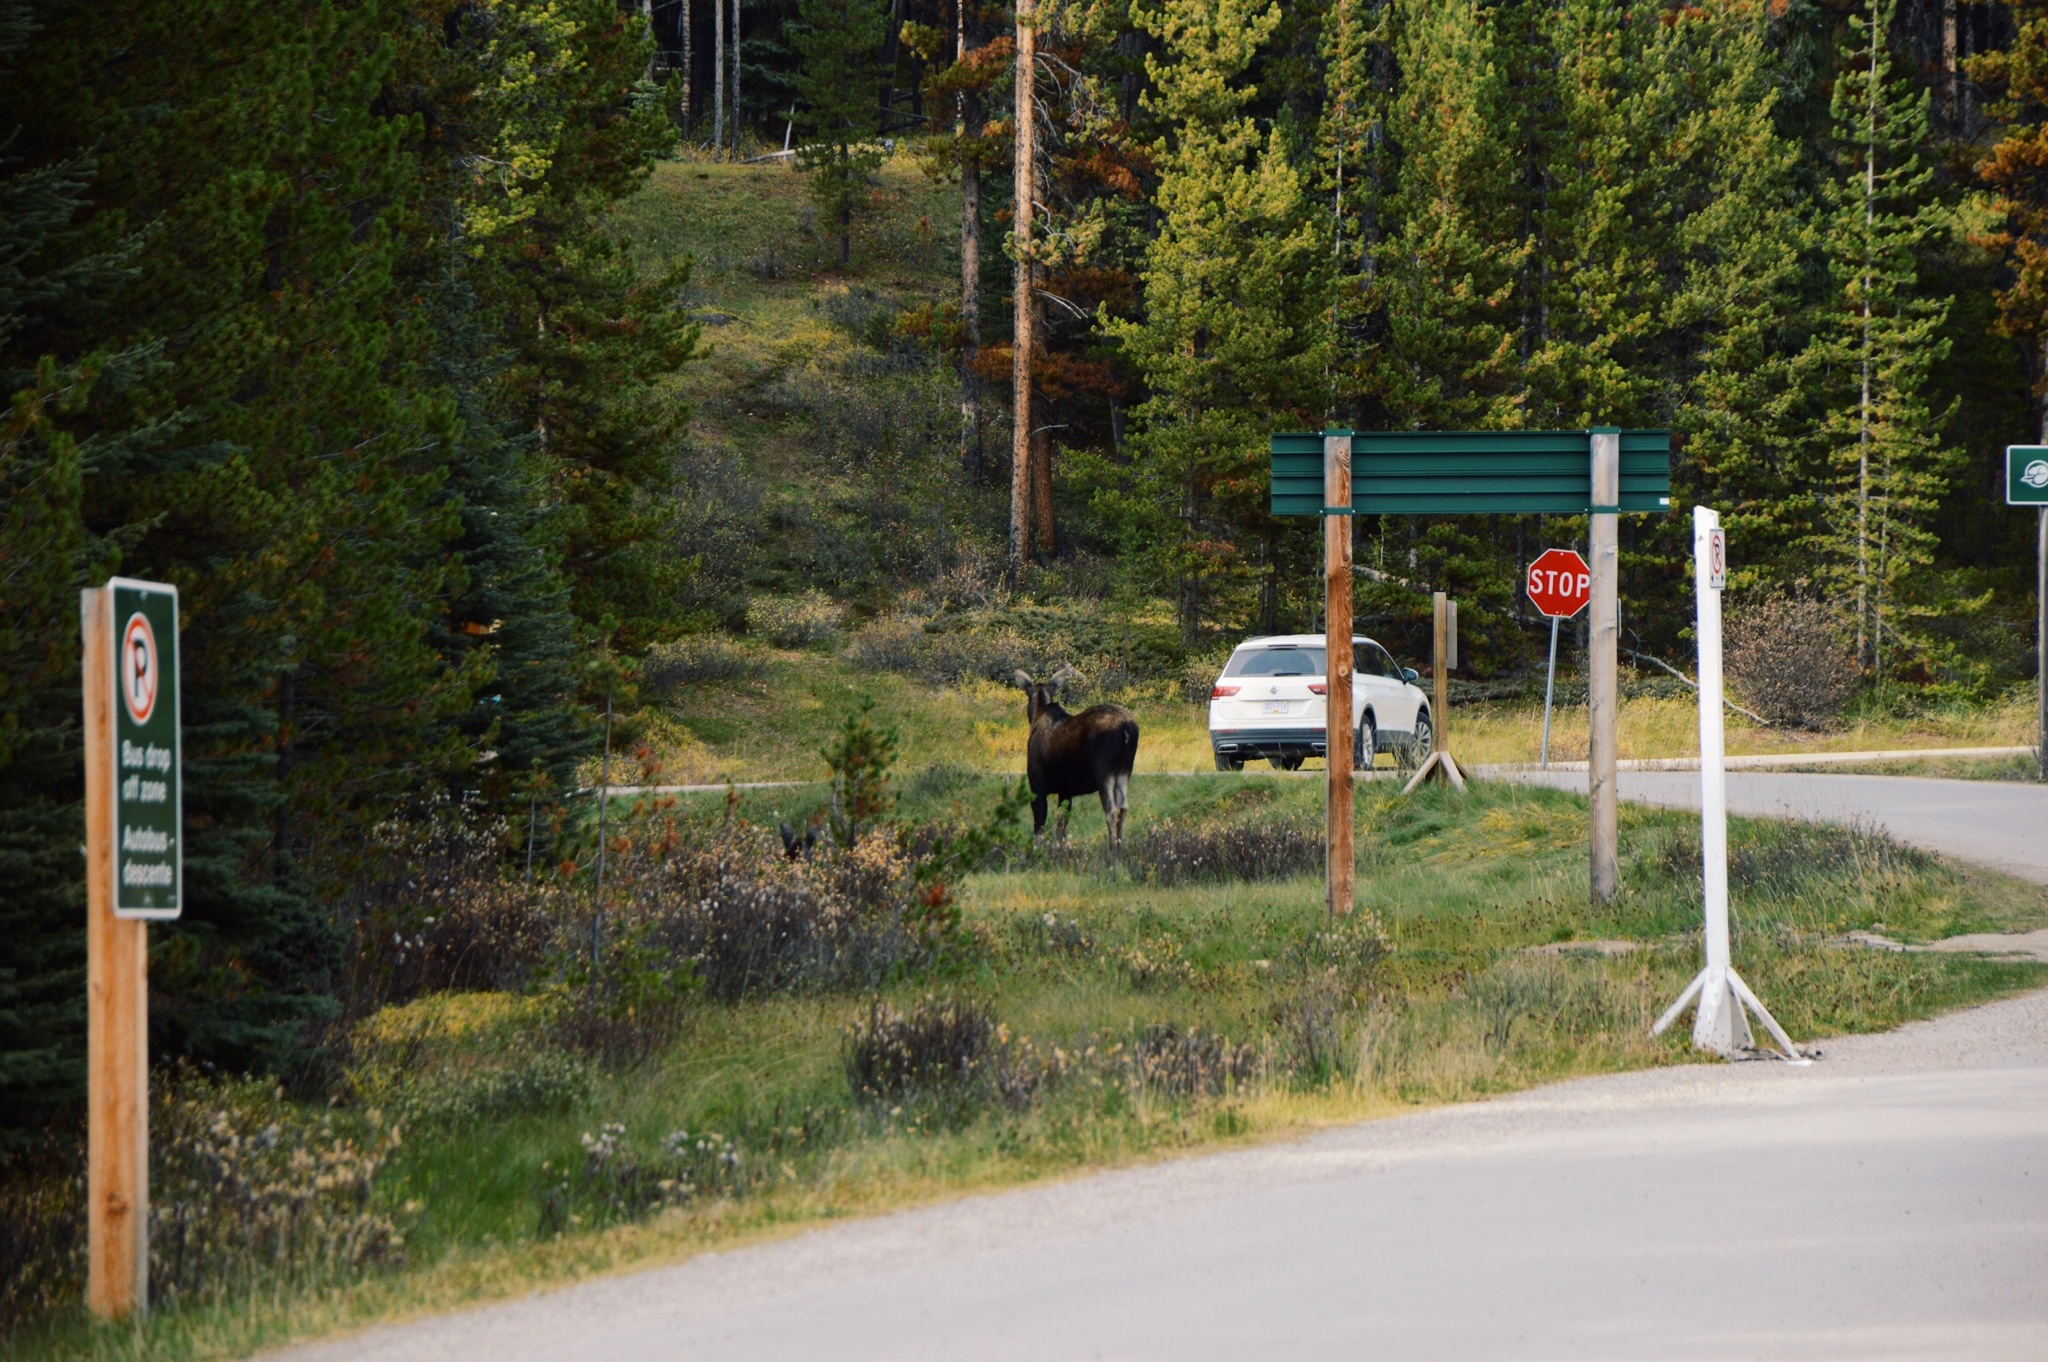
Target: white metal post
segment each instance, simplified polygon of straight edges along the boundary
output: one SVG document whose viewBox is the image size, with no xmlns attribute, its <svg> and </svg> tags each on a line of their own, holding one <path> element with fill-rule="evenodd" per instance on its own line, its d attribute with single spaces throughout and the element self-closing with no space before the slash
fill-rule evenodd
<svg viewBox="0 0 2048 1362">
<path fill-rule="evenodd" d="M 1698 658 L 1701 801 L 1706 970 L 1696 1014 L 1694 1045 L 1726 1055 L 1755 1045 L 1741 1007 L 1727 981 L 1732 962 L 1729 935 L 1727 868 L 1727 819 L 1723 693 L 1721 589 L 1714 579 L 1714 541 L 1719 529 L 1718 512 L 1696 506 L 1694 544 Z"/>
<path fill-rule="evenodd" d="M 1788 1059 L 1806 1063 L 1787 1035 L 1733 969 L 1730 942 L 1727 867 L 1727 821 L 1721 605 L 1726 559 L 1718 512 L 1704 507 L 1694 507 L 1694 545 L 1698 651 L 1702 869 L 1705 917 L 1705 966 L 1651 1030 L 1658 1035 L 1697 999 L 1693 1042 L 1698 1047 L 1729 1058 L 1755 1049 L 1745 1010 L 1753 1011 L 1777 1040 Z"/>
<path fill-rule="evenodd" d="M 1541 767 L 1547 770 L 1549 757 L 1555 674 L 1560 623 L 1560 618 L 1551 616 L 1552 625 L 1550 641 L 1541 754 Z"/>
</svg>

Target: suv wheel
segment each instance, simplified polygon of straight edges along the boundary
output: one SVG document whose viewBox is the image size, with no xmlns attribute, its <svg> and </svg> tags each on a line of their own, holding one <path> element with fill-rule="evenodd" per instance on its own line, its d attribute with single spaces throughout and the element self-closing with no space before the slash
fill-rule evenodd
<svg viewBox="0 0 2048 1362">
<path fill-rule="evenodd" d="M 1417 716 L 1413 735 L 1403 751 L 1405 763 L 1409 768 L 1419 767 L 1433 752 L 1433 728 L 1428 711 L 1420 711 Z"/>
<path fill-rule="evenodd" d="M 1243 758 L 1228 756 L 1218 751 L 1214 757 L 1216 769 L 1220 771 L 1242 771 L 1244 764 Z"/>
<path fill-rule="evenodd" d="M 1354 770 L 1371 770 L 1375 763 L 1377 748 L 1377 734 L 1373 718 L 1368 714 L 1362 718 L 1355 738 L 1353 758 Z"/>
</svg>

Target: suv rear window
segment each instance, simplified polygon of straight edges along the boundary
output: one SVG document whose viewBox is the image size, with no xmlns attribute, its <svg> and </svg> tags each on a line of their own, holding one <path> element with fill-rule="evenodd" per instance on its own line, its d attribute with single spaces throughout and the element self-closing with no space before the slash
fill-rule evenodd
<svg viewBox="0 0 2048 1362">
<path fill-rule="evenodd" d="M 1265 648 L 1241 650 L 1233 654 L 1223 673 L 1226 677 L 1251 676 L 1321 676 L 1326 670 L 1326 654 L 1324 648 L 1296 647 L 1292 648 Z"/>
</svg>

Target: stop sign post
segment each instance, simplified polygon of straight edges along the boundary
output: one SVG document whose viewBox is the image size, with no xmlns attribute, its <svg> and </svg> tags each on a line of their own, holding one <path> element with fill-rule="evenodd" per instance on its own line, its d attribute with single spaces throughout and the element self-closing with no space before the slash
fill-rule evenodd
<svg viewBox="0 0 2048 1362">
<path fill-rule="evenodd" d="M 1548 549 L 1530 564 L 1525 585 L 1528 595 L 1534 607 L 1552 621 L 1541 758 L 1541 766 L 1547 770 L 1548 763 L 1559 623 L 1583 611 L 1591 601 L 1591 572 L 1584 559 L 1574 550 Z"/>
</svg>

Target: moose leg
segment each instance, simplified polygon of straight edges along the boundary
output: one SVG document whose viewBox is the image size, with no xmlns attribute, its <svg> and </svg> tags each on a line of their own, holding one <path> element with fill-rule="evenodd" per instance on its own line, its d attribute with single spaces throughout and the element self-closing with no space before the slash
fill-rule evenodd
<svg viewBox="0 0 2048 1362">
<path fill-rule="evenodd" d="M 1069 819 L 1071 810 L 1071 797 L 1061 796 L 1056 832 L 1057 838 L 1062 842 L 1066 839 Z"/>
<path fill-rule="evenodd" d="M 1129 773 L 1122 773 L 1114 778 L 1114 801 L 1115 811 L 1113 833 L 1113 842 L 1121 846 L 1128 809 L 1128 791 Z"/>
<path fill-rule="evenodd" d="M 1114 776 L 1098 786 L 1098 793 L 1105 817 L 1105 824 L 1110 844 L 1114 846 L 1117 840 L 1116 812 L 1114 798 Z"/>
<path fill-rule="evenodd" d="M 1032 807 L 1034 822 L 1033 834 L 1035 838 L 1043 832 L 1047 817 L 1048 809 L 1048 798 L 1042 795 L 1035 798 L 1032 803 Z"/>
</svg>

